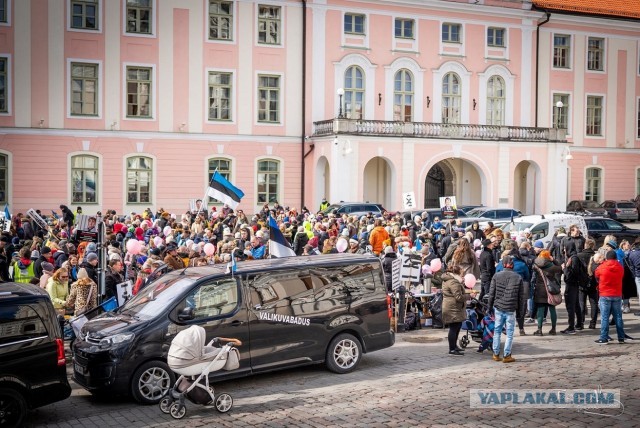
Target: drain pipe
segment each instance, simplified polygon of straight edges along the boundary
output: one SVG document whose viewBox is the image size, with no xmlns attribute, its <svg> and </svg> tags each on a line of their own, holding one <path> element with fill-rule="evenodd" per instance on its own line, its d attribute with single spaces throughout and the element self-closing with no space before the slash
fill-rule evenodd
<svg viewBox="0 0 640 428">
<path fill-rule="evenodd" d="M 542 22 L 537 24 L 536 35 L 536 63 L 535 86 L 535 127 L 538 128 L 538 112 L 539 96 L 538 92 L 539 80 L 539 47 L 540 41 L 539 43 L 540 33 L 540 27 L 549 22 L 551 14 L 547 11 L 545 11 L 546 15 L 546 19 Z"/>
<path fill-rule="evenodd" d="M 301 118 L 302 122 L 301 149 L 301 200 L 299 212 L 302 212 L 302 210 L 305 205 L 305 157 L 306 159 L 305 151 L 306 135 L 305 137 L 306 129 L 306 61 L 307 25 L 307 0 L 302 0 L 302 99 L 301 97 L 302 105 L 302 114 Z"/>
</svg>

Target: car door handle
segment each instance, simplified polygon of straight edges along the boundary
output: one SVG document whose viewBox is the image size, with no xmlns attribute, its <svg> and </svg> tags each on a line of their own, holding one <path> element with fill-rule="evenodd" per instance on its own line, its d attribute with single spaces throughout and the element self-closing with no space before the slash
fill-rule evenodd
<svg viewBox="0 0 640 428">
<path fill-rule="evenodd" d="M 245 323 L 243 322 L 245 321 L 235 320 L 231 323 L 231 326 L 235 326 L 236 327 L 241 325 Z"/>
</svg>

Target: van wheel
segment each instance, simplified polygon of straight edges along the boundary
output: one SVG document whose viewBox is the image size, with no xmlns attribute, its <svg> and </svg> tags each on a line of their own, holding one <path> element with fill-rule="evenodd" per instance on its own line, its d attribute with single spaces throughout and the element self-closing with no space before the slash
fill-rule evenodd
<svg viewBox="0 0 640 428">
<path fill-rule="evenodd" d="M 20 427 L 24 425 L 24 420 L 27 413 L 27 404 L 22 394 L 14 389 L 8 388 L 0 388 L 0 426 L 5 427 Z"/>
<path fill-rule="evenodd" d="M 335 373 L 342 374 L 353 371 L 357 366 L 360 361 L 362 353 L 361 345 L 358 339 L 352 335 L 347 333 L 343 333 L 335 337 L 331 342 L 328 348 L 326 356 L 326 365 L 329 370 Z"/>
<path fill-rule="evenodd" d="M 131 383 L 131 388 L 134 399 L 142 404 L 156 404 L 163 398 L 175 382 L 175 375 L 169 368 L 167 364 L 161 361 L 150 361 L 140 366 L 133 375 Z"/>
</svg>

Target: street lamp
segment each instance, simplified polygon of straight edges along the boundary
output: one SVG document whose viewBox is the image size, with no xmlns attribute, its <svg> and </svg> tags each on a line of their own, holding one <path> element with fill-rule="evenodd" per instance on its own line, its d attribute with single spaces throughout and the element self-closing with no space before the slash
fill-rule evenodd
<svg viewBox="0 0 640 428">
<path fill-rule="evenodd" d="M 344 89 L 342 88 L 338 88 L 337 93 L 339 97 L 339 113 L 338 118 L 340 119 L 344 118 L 342 108 L 342 97 L 344 94 Z"/>
<path fill-rule="evenodd" d="M 560 120 L 560 114 L 561 110 L 564 106 L 563 102 L 559 100 L 556 104 L 557 112 L 556 116 L 556 120 L 555 127 L 558 128 L 559 128 Z"/>
</svg>

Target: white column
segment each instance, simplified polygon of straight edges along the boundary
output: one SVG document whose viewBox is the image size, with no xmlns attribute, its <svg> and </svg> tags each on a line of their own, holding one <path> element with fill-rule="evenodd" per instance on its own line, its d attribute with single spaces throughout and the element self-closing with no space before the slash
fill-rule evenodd
<svg viewBox="0 0 640 428">
<path fill-rule="evenodd" d="M 189 132 L 202 132 L 204 118 L 203 117 L 203 100 L 205 92 L 203 77 L 204 70 L 202 26 L 202 2 L 199 0 L 192 0 L 185 3 L 183 7 L 188 7 L 189 11 L 189 116 L 189 122 L 188 126 Z"/>
<path fill-rule="evenodd" d="M 104 119 L 106 129 L 110 129 L 112 122 L 119 122 L 115 129 L 119 129 L 119 125 L 122 118 L 121 111 L 121 97 L 122 91 L 115 88 L 122 88 L 121 84 L 124 72 L 121 66 L 120 49 L 121 33 L 120 20 L 120 9 L 122 6 L 122 2 L 104 1 L 105 17 L 102 21 L 104 24 L 105 44 L 104 77 L 104 83 L 101 91 L 104 95 Z"/>
<path fill-rule="evenodd" d="M 566 208 L 567 200 L 567 183 L 568 177 L 567 162 L 564 158 L 565 145 L 559 144 L 549 144 L 547 155 L 547 170 L 546 172 L 547 181 L 546 189 L 544 189 L 543 194 L 546 193 L 547 197 L 546 212 L 559 210 L 563 212 Z M 545 173 L 544 169 L 541 173 Z"/>
<path fill-rule="evenodd" d="M 48 101 L 49 119 L 48 128 L 63 128 L 65 112 L 64 101 L 66 99 L 64 91 L 65 80 L 64 39 L 65 32 L 64 23 L 64 14 L 66 9 L 64 0 L 49 0 L 48 9 L 48 83 L 49 97 Z"/>
<path fill-rule="evenodd" d="M 521 110 L 520 126 L 528 127 L 533 125 L 533 118 L 531 112 L 531 88 L 533 87 L 532 76 L 532 67 L 534 63 L 533 59 L 533 36 L 534 30 L 531 20 L 524 20 L 522 31 L 521 54 L 521 91 L 520 95 L 521 105 L 520 112 Z M 506 122 L 511 125 L 517 125 L 512 122 Z M 513 49 L 511 54 L 516 54 Z"/>
<path fill-rule="evenodd" d="M 162 132 L 173 132 L 173 30 L 173 6 L 168 2 L 159 2 L 158 7 L 158 25 L 159 45 L 158 90 L 158 116 L 159 130 Z"/>
<path fill-rule="evenodd" d="M 312 14 L 312 24 L 308 30 L 308 37 L 312 37 L 312 45 L 311 52 L 312 58 L 311 67 L 308 67 L 307 73 L 307 77 L 312 83 L 312 98 L 311 115 L 313 121 L 319 121 L 327 119 L 325 112 L 325 98 L 327 95 L 325 89 L 325 57 L 326 19 L 326 10 L 324 6 L 317 7 L 311 6 Z M 330 95 L 328 99 L 334 99 Z"/>
<path fill-rule="evenodd" d="M 14 105 L 15 125 L 18 127 L 32 127 L 31 118 L 31 6 L 31 2 L 25 1 L 13 1 L 14 11 L 15 47 L 14 72 Z"/>
<path fill-rule="evenodd" d="M 252 134 L 252 125 L 255 120 L 257 114 L 253 96 L 256 91 L 256 77 L 253 72 L 253 66 L 252 62 L 253 58 L 255 32 L 254 31 L 254 12 L 255 4 L 252 2 L 237 2 L 238 18 L 238 29 L 237 33 L 238 41 L 239 62 L 236 82 L 238 82 L 236 91 L 237 97 L 237 115 L 238 133 L 245 135 Z"/>
<path fill-rule="evenodd" d="M 286 28 L 285 32 L 286 62 L 286 72 L 285 70 L 286 81 L 284 86 L 285 92 L 285 101 L 284 106 L 285 110 L 285 124 L 286 128 L 285 133 L 289 136 L 298 136 L 302 134 L 304 125 L 301 121 L 303 107 L 301 101 L 302 81 L 302 8 L 295 4 L 288 4 L 285 9 L 287 15 L 285 20 Z"/>
<path fill-rule="evenodd" d="M 510 151 L 507 143 L 502 143 L 500 144 L 498 152 L 498 163 L 499 167 L 497 184 L 498 188 L 498 201 L 496 201 L 498 206 L 513 206 L 513 201 L 509 199 L 510 193 L 510 185 L 512 181 L 510 175 L 511 175 L 510 166 Z M 499 202 L 502 200 L 507 200 L 507 203 Z"/>
</svg>

